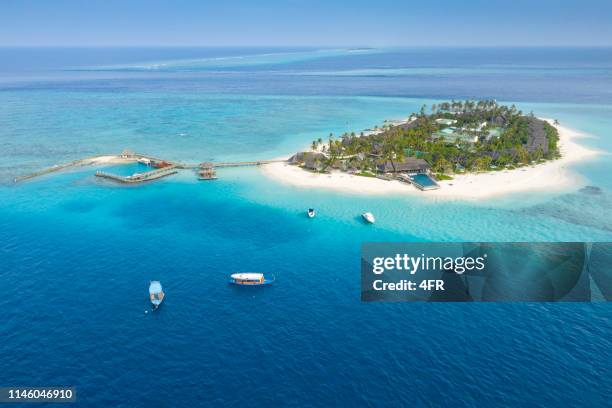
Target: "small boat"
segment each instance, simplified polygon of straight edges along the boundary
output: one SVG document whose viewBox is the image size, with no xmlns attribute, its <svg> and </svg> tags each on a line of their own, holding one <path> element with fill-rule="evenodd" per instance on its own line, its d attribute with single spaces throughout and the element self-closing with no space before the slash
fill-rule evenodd
<svg viewBox="0 0 612 408">
<path fill-rule="evenodd" d="M 309 208 L 307 212 L 308 217 L 310 218 L 314 218 L 316 216 L 316 212 L 313 208 Z"/>
<path fill-rule="evenodd" d="M 161 283 L 158 281 L 151 281 L 150 284 L 149 288 L 150 300 L 153 305 L 156 310 L 162 302 L 165 296 L 165 295 L 163 291 Z"/>
<path fill-rule="evenodd" d="M 274 282 L 274 276 L 270 279 L 265 277 L 263 273 L 235 273 L 230 276 L 230 284 L 241 285 L 268 285 Z"/>
<path fill-rule="evenodd" d="M 171 163 L 164 161 L 157 161 L 153 160 L 155 161 L 151 161 L 151 166 L 158 169 L 167 167 L 171 166 Z"/>
<path fill-rule="evenodd" d="M 138 159 L 138 163 L 140 163 L 148 166 L 151 165 L 151 160 L 143 157 Z"/>
<path fill-rule="evenodd" d="M 362 214 L 362 218 L 367 222 L 371 224 L 374 224 L 375 222 L 375 218 L 373 214 L 369 212 L 366 212 Z"/>
</svg>

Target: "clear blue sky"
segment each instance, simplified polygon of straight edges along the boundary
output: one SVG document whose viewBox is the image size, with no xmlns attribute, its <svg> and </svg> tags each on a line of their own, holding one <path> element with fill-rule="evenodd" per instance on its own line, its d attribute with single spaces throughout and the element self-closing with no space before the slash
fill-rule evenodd
<svg viewBox="0 0 612 408">
<path fill-rule="evenodd" d="M 223 46 L 239 45 L 314 46 L 354 45 L 373 46 L 456 45 L 612 45 L 612 0 L 438 0 L 404 1 L 374 0 L 370 1 L 354 0 L 250 0 L 133 0 L 0 0 L 0 45 L 192 45 Z"/>
</svg>

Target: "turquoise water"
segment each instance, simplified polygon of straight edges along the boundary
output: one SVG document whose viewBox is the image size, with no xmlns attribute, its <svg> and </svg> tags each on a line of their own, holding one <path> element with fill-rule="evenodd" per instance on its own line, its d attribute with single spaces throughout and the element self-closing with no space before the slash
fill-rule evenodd
<svg viewBox="0 0 612 408">
<path fill-rule="evenodd" d="M 16 56 L 3 72 L 0 90 L 0 240 L 1 320 L 0 385 L 75 385 L 80 406 L 202 405 L 249 406 L 407 405 L 500 406 L 605 406 L 612 387 L 608 358 L 612 328 L 608 304 L 362 304 L 359 299 L 359 247 L 366 241 L 611 241 L 612 163 L 612 104 L 609 53 L 580 50 L 545 50 L 548 60 L 527 50 L 484 51 L 452 51 L 443 55 L 425 51 L 325 52 L 264 56 L 276 50 L 252 51 L 257 57 L 239 58 L 241 50 L 136 50 L 132 59 L 122 51 L 105 51 L 97 58 L 87 50 L 61 51 L 59 63 L 49 57 L 50 50 L 0 50 Z M 125 148 L 183 161 L 267 159 L 290 153 L 318 138 L 379 125 L 386 119 L 400 119 L 441 97 L 498 97 L 587 133 L 584 144 L 607 153 L 572 168 L 583 179 L 577 187 L 561 193 L 532 193 L 475 202 L 438 201 L 422 196 L 370 197 L 282 185 L 268 179 L 256 168 L 223 169 L 215 182 L 199 182 L 191 171 L 140 186 L 120 186 L 93 177 L 97 167 L 85 167 L 15 185 L 12 177 L 49 165 L 87 156 L 120 152 Z M 268 288 L 237 288 L 226 285 L 230 272 L 263 271 L 275 274 L 278 281 Z M 168 296 L 157 313 L 145 315 L 148 281 L 160 279 Z M 320 75 L 329 72 L 374 69 L 404 70 L 401 75 L 363 77 Z M 493 60 L 508 78 L 503 83 L 481 68 Z M 378 223 L 366 227 L 359 217 L 363 211 L 373 211 Z M 141 166 L 107 166 L 106 170 L 129 175 Z M 228 58 L 241 64 L 212 64 L 211 58 Z M 599 186 L 601 195 L 581 192 L 585 185 Z M 309 206 L 318 209 L 315 220 L 304 216 Z M 170 61 L 162 68 L 140 70 L 133 67 L 158 65 Z"/>
<path fill-rule="evenodd" d="M 423 174 L 417 174 L 411 177 L 417 183 L 422 186 L 426 187 L 430 187 L 435 186 L 435 182 L 427 175 Z"/>
</svg>

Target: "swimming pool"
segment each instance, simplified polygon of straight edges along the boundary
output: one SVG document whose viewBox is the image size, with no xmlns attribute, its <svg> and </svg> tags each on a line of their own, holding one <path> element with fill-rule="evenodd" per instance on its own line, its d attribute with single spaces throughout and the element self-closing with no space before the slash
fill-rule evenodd
<svg viewBox="0 0 612 408">
<path fill-rule="evenodd" d="M 436 181 L 426 174 L 421 173 L 411 176 L 411 180 L 416 187 L 422 190 L 428 190 L 441 188 L 436 182 Z"/>
</svg>

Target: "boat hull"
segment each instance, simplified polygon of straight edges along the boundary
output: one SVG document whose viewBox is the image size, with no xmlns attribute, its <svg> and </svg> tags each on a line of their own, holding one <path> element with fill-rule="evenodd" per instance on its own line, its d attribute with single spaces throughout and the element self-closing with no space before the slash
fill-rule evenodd
<svg viewBox="0 0 612 408">
<path fill-rule="evenodd" d="M 374 224 L 375 223 L 375 219 L 373 215 L 369 214 L 362 214 L 362 217 L 365 222 L 370 224 Z"/>
<path fill-rule="evenodd" d="M 165 293 L 164 293 L 160 281 L 151 281 L 149 288 L 149 297 L 152 304 L 156 308 L 160 306 L 163 301 L 165 297 Z"/>
<path fill-rule="evenodd" d="M 272 284 L 274 281 L 274 279 L 266 279 L 262 282 L 240 282 L 233 280 L 235 279 L 230 279 L 228 283 L 233 285 L 240 286 L 264 286 Z"/>
</svg>

